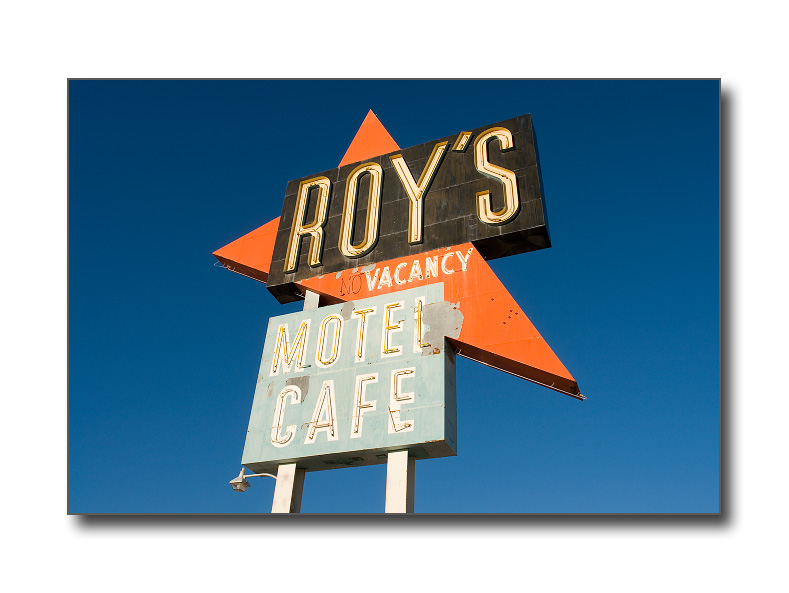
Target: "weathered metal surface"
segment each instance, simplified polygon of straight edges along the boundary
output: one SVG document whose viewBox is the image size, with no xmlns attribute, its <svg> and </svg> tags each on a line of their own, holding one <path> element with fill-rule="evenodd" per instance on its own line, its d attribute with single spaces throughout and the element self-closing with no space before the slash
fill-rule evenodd
<svg viewBox="0 0 789 593">
<path fill-rule="evenodd" d="M 390 450 L 407 450 L 415 459 L 456 455 L 455 354 L 437 329 L 452 326 L 452 331 L 462 331 L 462 316 L 450 305 L 444 305 L 444 286 L 440 283 L 401 292 L 294 313 L 270 319 L 241 463 L 254 472 L 274 471 L 280 464 L 295 463 L 307 471 L 384 463 Z"/>
<path fill-rule="evenodd" d="M 299 299 L 299 289 L 293 284 L 311 277 L 472 241 L 486 260 L 549 247 L 550 243 L 535 139 L 530 116 L 525 115 L 366 159 L 370 169 L 359 172 L 360 162 L 345 164 L 335 169 L 291 181 L 287 184 L 282 212 L 275 238 L 267 287 L 279 301 L 287 302 Z M 311 224 L 314 234 L 297 234 L 300 228 Z M 345 252 L 343 246 L 343 224 L 349 225 Z M 360 253 L 349 257 L 352 245 L 362 245 Z M 309 182 L 322 178 L 320 189 L 317 183 L 308 190 Z M 288 257 L 295 257 L 295 270 L 288 264 Z M 420 206 L 411 214 L 412 203 Z"/>
</svg>

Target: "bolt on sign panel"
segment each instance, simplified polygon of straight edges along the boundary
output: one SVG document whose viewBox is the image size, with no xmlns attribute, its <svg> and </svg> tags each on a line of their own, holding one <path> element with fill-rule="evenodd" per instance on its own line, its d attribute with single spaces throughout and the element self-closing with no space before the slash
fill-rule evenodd
<svg viewBox="0 0 789 593">
<path fill-rule="evenodd" d="M 450 136 L 294 180 L 287 184 L 282 212 L 274 245 L 267 287 L 280 302 L 298 301 L 302 292 L 293 284 L 307 278 L 445 247 L 471 242 L 486 260 L 551 247 L 535 137 L 530 115 L 525 115 L 497 123 L 457 133 Z"/>
<path fill-rule="evenodd" d="M 269 322 L 243 455 L 242 464 L 254 472 L 274 472 L 280 464 L 295 462 L 308 471 L 385 463 L 388 451 L 408 449 L 411 456 L 421 459 L 456 455 L 455 356 L 445 339 L 459 336 L 463 323 L 462 313 L 444 298 L 444 286 L 440 283 L 390 294 L 274 317 Z"/>
</svg>

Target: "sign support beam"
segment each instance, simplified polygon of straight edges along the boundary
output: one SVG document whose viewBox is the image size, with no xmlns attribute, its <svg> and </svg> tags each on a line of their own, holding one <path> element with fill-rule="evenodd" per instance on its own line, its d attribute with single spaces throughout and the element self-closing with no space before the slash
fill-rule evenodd
<svg viewBox="0 0 789 593">
<path fill-rule="evenodd" d="M 300 511 L 304 482 L 305 470 L 296 468 L 296 463 L 279 464 L 277 475 L 275 491 L 273 496 L 272 513 L 299 513 Z"/>
<path fill-rule="evenodd" d="M 319 303 L 320 297 L 319 293 L 310 290 L 306 290 L 304 298 L 304 305 L 303 310 L 305 311 L 315 309 L 319 307 Z"/>
<path fill-rule="evenodd" d="M 297 468 L 295 463 L 279 464 L 277 478 L 271 513 L 299 513 L 302 500 L 305 470 Z M 309 290 L 305 292 L 304 311 L 318 308 L 320 296 L 318 293 Z"/>
<path fill-rule="evenodd" d="M 388 452 L 385 508 L 385 513 L 414 513 L 414 489 L 415 467 L 415 458 L 409 455 L 407 450 Z"/>
</svg>

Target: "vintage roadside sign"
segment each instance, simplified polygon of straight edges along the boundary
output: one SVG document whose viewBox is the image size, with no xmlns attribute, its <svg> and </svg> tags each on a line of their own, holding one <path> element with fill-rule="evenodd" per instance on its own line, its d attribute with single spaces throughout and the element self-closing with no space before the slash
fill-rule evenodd
<svg viewBox="0 0 789 593">
<path fill-rule="evenodd" d="M 274 472 L 282 464 L 298 462 L 300 468 L 310 471 L 385 463 L 388 451 L 405 450 L 415 459 L 456 455 L 455 354 L 444 338 L 460 334 L 463 314 L 445 300 L 441 283 L 390 294 L 271 318 L 268 327 L 243 455 L 242 464 L 254 472 Z"/>
<path fill-rule="evenodd" d="M 270 319 L 241 464 L 259 475 L 278 475 L 272 511 L 298 511 L 304 472 L 387 462 L 386 512 L 413 512 L 414 460 L 456 455 L 455 355 L 464 356 L 579 399 L 585 399 L 573 378 L 487 264 L 487 260 L 551 247 L 536 142 L 529 114 L 458 133 L 401 150 L 371 111 L 338 167 L 288 182 L 281 216 L 213 253 L 225 268 L 266 283 L 270 292 L 282 303 L 305 299 L 305 311 Z M 240 491 L 246 488 L 243 472 L 230 483 Z"/>
</svg>

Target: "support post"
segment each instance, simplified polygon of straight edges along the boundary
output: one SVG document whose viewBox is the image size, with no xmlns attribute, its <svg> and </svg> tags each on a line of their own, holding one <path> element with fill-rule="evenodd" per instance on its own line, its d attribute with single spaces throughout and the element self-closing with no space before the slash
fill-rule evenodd
<svg viewBox="0 0 789 593">
<path fill-rule="evenodd" d="M 387 468 L 385 513 L 414 513 L 414 489 L 415 467 L 415 458 L 409 455 L 407 450 L 388 453 Z"/>
<path fill-rule="evenodd" d="M 305 293 L 304 305 L 303 309 L 304 311 L 318 308 L 319 306 L 320 295 L 312 291 L 307 290 Z"/>
<path fill-rule="evenodd" d="M 278 465 L 277 477 L 271 513 L 300 513 L 305 473 L 305 469 L 298 469 L 295 463 Z M 320 294 L 308 290 L 305 294 L 303 311 L 319 308 Z"/>
<path fill-rule="evenodd" d="M 305 470 L 297 468 L 295 463 L 279 465 L 277 475 L 275 490 L 273 498 L 272 513 L 299 513 L 300 511 L 304 482 Z"/>
</svg>

